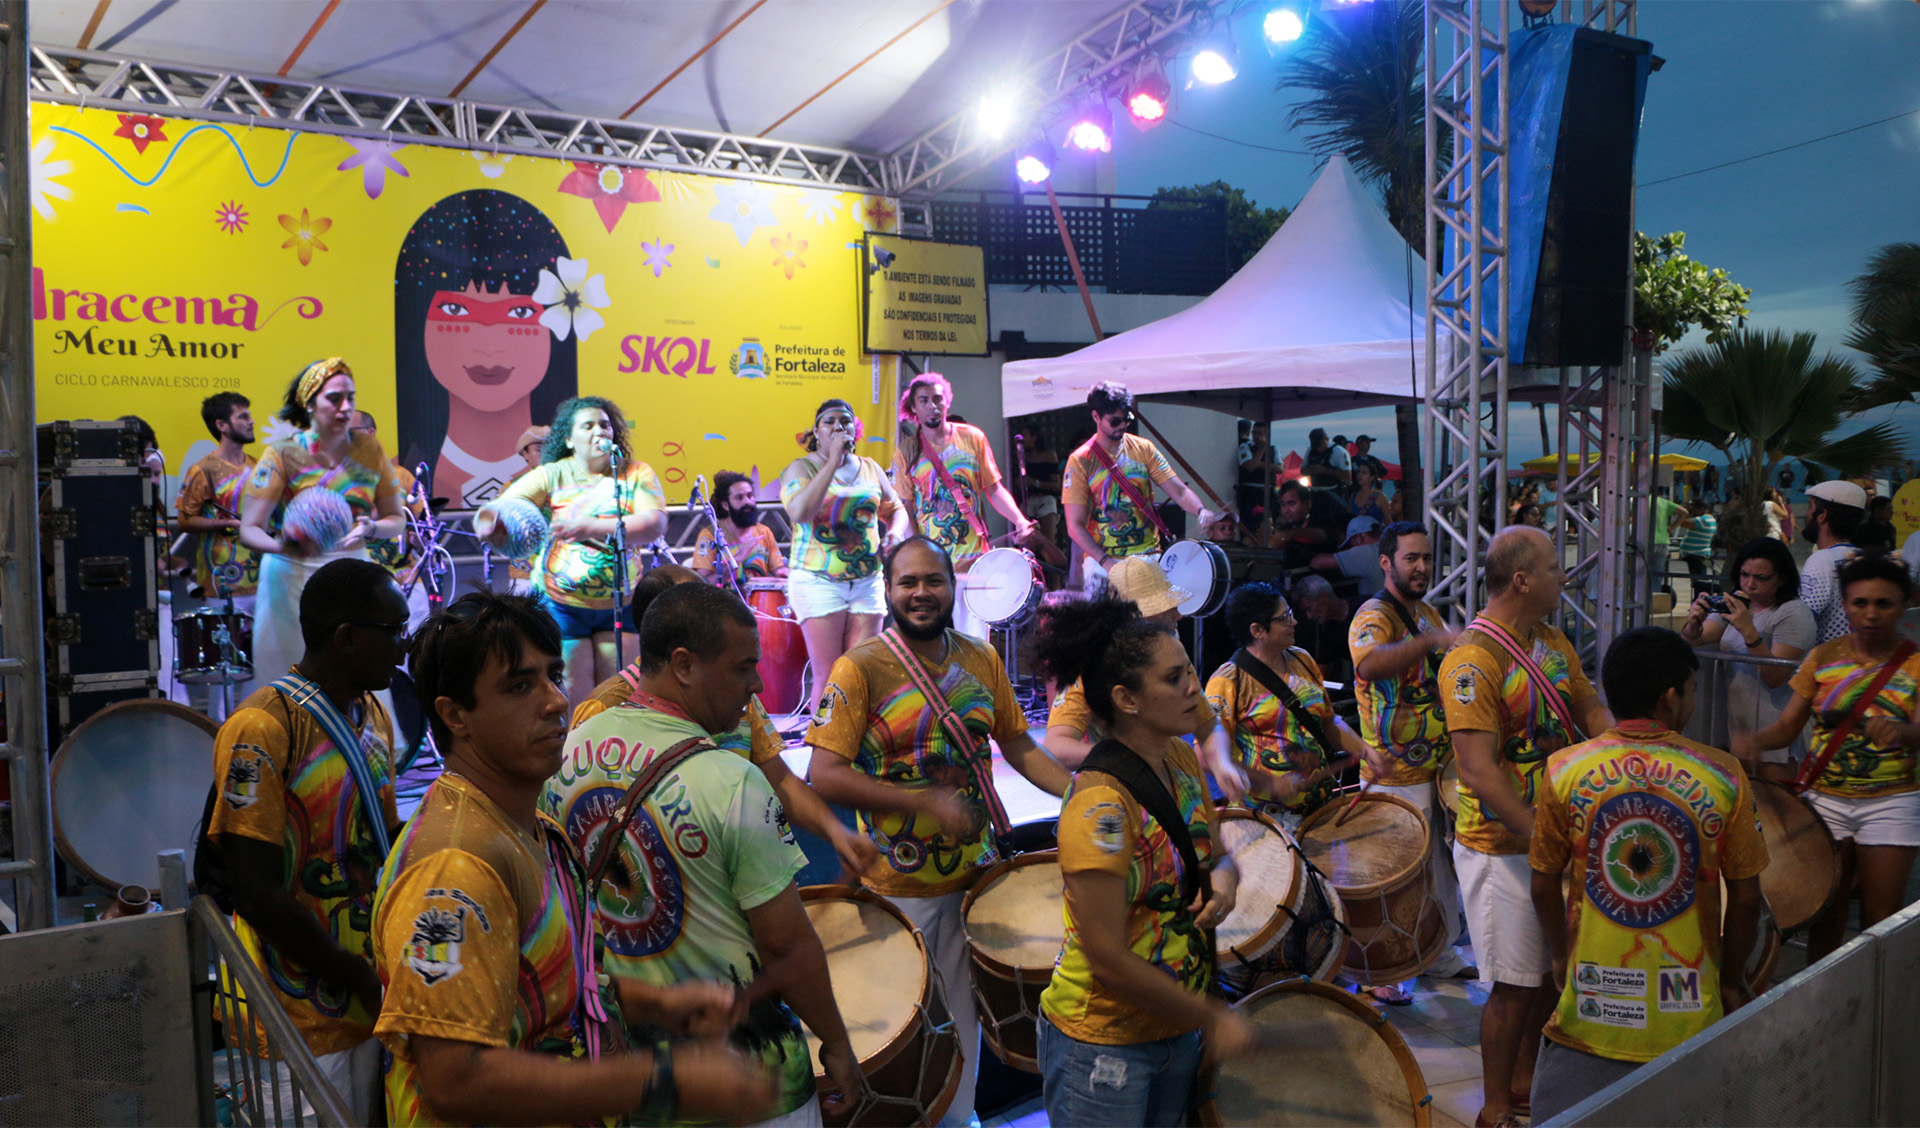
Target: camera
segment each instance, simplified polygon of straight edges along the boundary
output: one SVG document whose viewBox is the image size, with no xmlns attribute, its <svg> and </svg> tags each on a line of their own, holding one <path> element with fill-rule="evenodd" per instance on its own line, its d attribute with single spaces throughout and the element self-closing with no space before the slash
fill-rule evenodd
<svg viewBox="0 0 1920 1128">
<path fill-rule="evenodd" d="M 1710 612 L 1724 614 L 1729 611 L 1729 598 L 1742 598 L 1725 593 L 1711 593 L 1706 598 L 1706 607 Z M 1742 605 L 1745 606 L 1746 600 L 1741 599 Z"/>
</svg>

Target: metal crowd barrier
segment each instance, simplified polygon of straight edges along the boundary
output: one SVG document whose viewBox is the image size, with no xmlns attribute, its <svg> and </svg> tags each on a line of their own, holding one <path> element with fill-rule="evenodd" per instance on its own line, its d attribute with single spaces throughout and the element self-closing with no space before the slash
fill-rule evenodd
<svg viewBox="0 0 1920 1128">
<path fill-rule="evenodd" d="M 1696 678 L 1696 710 L 1682 732 L 1687 738 L 1725 750 L 1730 744 L 1727 701 L 1733 677 L 1740 666 L 1784 668 L 1791 671 L 1799 668 L 1801 660 L 1764 657 L 1728 652 L 1711 647 L 1694 649 L 1700 665 Z"/>
</svg>

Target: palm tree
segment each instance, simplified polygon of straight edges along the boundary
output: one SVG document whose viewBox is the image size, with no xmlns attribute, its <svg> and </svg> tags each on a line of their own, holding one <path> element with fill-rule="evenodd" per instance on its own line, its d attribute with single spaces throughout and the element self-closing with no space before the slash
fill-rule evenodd
<svg viewBox="0 0 1920 1128">
<path fill-rule="evenodd" d="M 1854 297 L 1854 327 L 1845 344 L 1865 354 L 1878 375 L 1862 384 L 1849 389 L 1844 405 L 1854 410 L 1920 399 L 1920 243 L 1897 243 L 1882 247 L 1869 262 L 1867 272 L 1850 284 Z"/>
<path fill-rule="evenodd" d="M 1681 353 L 1666 365 L 1661 430 L 1669 438 L 1702 442 L 1719 449 L 1729 461 L 1729 484 L 1740 491 L 1743 503 L 1738 511 L 1730 510 L 1721 522 L 1728 544 L 1739 545 L 1766 532 L 1763 511 L 1757 503 L 1782 463 L 1793 458 L 1821 464 L 1843 475 L 1857 474 L 1902 458 L 1905 446 L 1896 428 L 1883 422 L 1840 437 L 1834 433 L 1845 418 L 1841 395 L 1860 380 L 1854 364 L 1830 354 L 1814 359 L 1815 334 L 1742 331 L 1711 345 Z"/>
</svg>

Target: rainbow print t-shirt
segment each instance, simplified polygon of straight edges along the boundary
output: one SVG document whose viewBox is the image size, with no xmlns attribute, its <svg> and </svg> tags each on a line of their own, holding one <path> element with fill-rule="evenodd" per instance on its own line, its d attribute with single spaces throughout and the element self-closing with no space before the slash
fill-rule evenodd
<svg viewBox="0 0 1920 1128">
<path fill-rule="evenodd" d="M 665 508 L 665 493 L 650 465 L 629 460 L 620 476 L 617 508 L 611 476 L 589 474 L 571 457 L 540 465 L 514 481 L 500 496 L 527 500 L 538 506 L 551 522 L 575 515 L 602 519 L 647 514 Z M 610 610 L 623 592 L 617 592 L 616 557 L 611 542 L 549 539 L 534 561 L 533 584 L 556 604 L 592 610 Z M 626 578 L 629 591 L 643 573 L 638 563 L 644 546 L 629 538 Z"/>
<path fill-rule="evenodd" d="M 207 829 L 211 839 L 234 835 L 254 839 L 284 850 L 283 887 L 348 953 L 372 954 L 370 935 L 377 875 L 384 860 L 344 757 L 310 714 L 269 685 L 250 694 L 217 733 L 213 776 L 221 785 Z M 348 1049 L 372 1035 L 375 1016 L 357 998 L 267 945 L 237 913 L 232 924 L 308 1045 L 317 1055 Z M 389 717 L 374 695 L 365 695 L 347 717 L 358 729 L 387 830 L 398 825 L 391 769 L 392 728 Z"/>
<path fill-rule="evenodd" d="M 756 524 L 749 529 L 744 539 L 730 542 L 734 559 L 743 577 L 770 577 L 787 565 L 772 530 L 764 524 Z M 694 551 L 687 564 L 697 571 L 710 574 L 717 566 L 716 542 L 712 526 L 703 526 L 697 536 Z"/>
<path fill-rule="evenodd" d="M 858 457 L 856 477 L 850 482 L 834 477 L 814 519 L 794 525 L 792 567 L 841 581 L 862 579 L 881 571 L 881 524 L 887 507 L 881 466 L 870 458 Z M 781 498 L 785 505 L 811 480 L 811 473 L 804 478 L 790 477 L 782 483 Z"/>
<path fill-rule="evenodd" d="M 1643 720 L 1624 722 L 1597 738 L 1573 746 L 1549 758 L 1541 776 L 1529 864 L 1538 873 L 1570 873 L 1567 981 L 1545 1036 L 1571 1048 L 1615 1060 L 1648 1062 L 1721 1018 L 1721 882 L 1759 877 L 1769 860 L 1748 780 L 1736 759 Z"/>
<path fill-rule="evenodd" d="M 1308 773 L 1324 767 L 1337 750 L 1322 749 L 1282 701 L 1231 660 L 1219 667 L 1208 680 L 1205 694 L 1228 738 L 1234 760 L 1244 769 L 1259 769 L 1279 776 L 1295 771 Z M 1331 738 L 1335 715 L 1326 694 L 1322 672 L 1312 657 L 1301 648 L 1291 648 L 1275 671 L 1305 711 L 1321 721 L 1323 731 Z M 1335 780 L 1325 779 L 1288 801 L 1248 794 L 1247 803 L 1254 810 L 1276 816 L 1283 811 L 1305 816 L 1331 799 Z"/>
<path fill-rule="evenodd" d="M 924 451 L 909 468 L 901 451 L 895 451 L 894 476 L 897 489 L 910 506 L 922 533 L 948 551 L 956 566 L 964 566 L 988 550 L 988 544 L 968 520 L 960 499 L 984 524 L 987 500 L 1002 482 L 988 439 L 978 428 L 958 423 L 950 425 L 948 439 L 939 455 L 962 498 L 957 498 L 945 486 Z"/>
<path fill-rule="evenodd" d="M 243 494 L 257 462 L 243 453 L 243 465 L 225 462 L 216 451 L 202 458 L 183 476 L 176 502 L 176 510 L 180 517 L 237 518 L 241 510 Z M 199 546 L 194 555 L 195 580 L 211 600 L 218 592 L 214 571 L 229 565 L 238 565 L 241 571 L 240 581 L 231 587 L 235 596 L 253 595 L 258 585 L 259 555 L 241 545 L 237 535 L 198 533 Z"/>
<path fill-rule="evenodd" d="M 1150 518 L 1140 512 L 1092 450 L 1097 435 L 1071 454 L 1064 470 L 1062 504 L 1087 506 L 1088 529 L 1107 556 L 1121 557 L 1158 551 L 1158 532 Z M 1173 480 L 1175 475 L 1164 455 L 1147 439 L 1127 433 L 1113 459 L 1116 469 L 1133 483 L 1142 498 L 1152 503 L 1155 485 Z"/>
<path fill-rule="evenodd" d="M 347 453 L 338 466 L 328 466 L 312 453 L 312 432 L 301 431 L 289 439 L 270 445 L 256 465 L 244 496 L 272 499 L 276 506 L 268 525 L 278 533 L 288 502 L 301 491 L 323 487 L 339 494 L 347 501 L 355 518 L 377 516 L 378 503 L 401 492 L 394 469 L 376 439 L 359 431 L 352 434 Z"/>
<path fill-rule="evenodd" d="M 542 814 L 538 836 L 515 825 L 484 793 L 460 777 L 445 774 L 433 784 L 383 870 L 375 910 L 374 963 L 386 990 L 375 1031 L 393 1056 L 384 1084 L 389 1125 L 440 1125 L 422 1098 L 408 1035 L 423 1035 L 573 1058 L 624 1052 L 625 1041 L 612 988 L 599 989 L 595 976 L 600 950 L 598 934 L 586 905 L 583 869 L 561 829 Z"/>
<path fill-rule="evenodd" d="M 959 837 L 947 835 L 932 816 L 858 810 L 859 826 L 877 846 L 886 865 L 875 866 L 862 881 L 884 896 L 934 897 L 961 890 L 974 879 L 973 869 L 999 860 L 976 771 L 991 776 L 991 739 L 1004 742 L 1025 734 L 1026 722 L 998 654 L 983 642 L 949 629 L 945 635 L 948 659 L 943 668 L 930 669 L 934 682 L 970 735 L 982 762 L 971 761 L 951 742 L 930 707 L 882 639 L 870 639 L 837 660 L 805 741 L 815 749 L 847 758 L 859 772 L 910 790 L 935 785 L 955 788 L 977 813 L 971 830 Z"/>
<path fill-rule="evenodd" d="M 1432 782 L 1451 756 L 1451 746 L 1430 654 L 1393 677 L 1369 681 L 1356 675 L 1355 686 L 1362 737 L 1371 746 L 1385 750 L 1393 761 L 1386 775 L 1377 777 L 1370 762 L 1363 761 L 1360 774 L 1367 781 L 1388 786 L 1411 786 Z M 1349 650 L 1356 669 L 1378 647 L 1395 645 L 1411 637 L 1406 625 L 1384 599 L 1376 597 L 1364 603 L 1349 628 Z M 1426 602 L 1417 600 L 1408 608 L 1421 632 L 1441 630 L 1443 625 L 1437 613 Z"/>
<path fill-rule="evenodd" d="M 1868 737 L 1866 720 L 1884 716 L 1908 724 L 1920 708 L 1920 652 L 1916 654 L 1888 679 L 1813 784 L 1813 790 L 1839 797 L 1872 797 L 1912 791 L 1917 788 L 1914 751 L 1906 746 L 1878 746 Z M 1858 704 L 1861 696 L 1882 671 L 1882 664 L 1864 661 L 1855 652 L 1851 635 L 1814 647 L 1789 683 L 1794 693 L 1811 701 L 1813 712 L 1812 753 L 1823 755 L 1834 734 Z"/>
<path fill-rule="evenodd" d="M 1125 878 L 1128 907 L 1127 949 L 1196 994 L 1205 992 L 1215 966 L 1213 937 L 1196 927 L 1182 900 L 1185 865 L 1164 828 L 1112 776 L 1084 770 L 1074 776 L 1059 819 L 1059 862 L 1063 873 L 1102 872 Z M 1177 1036 L 1190 1029 L 1113 992 L 1095 977 L 1069 903 L 1064 910 L 1067 937 L 1041 1001 L 1042 1012 L 1064 1033 L 1082 1042 L 1112 1045 L 1136 1044 Z M 1213 858 L 1212 807 L 1194 750 L 1182 740 L 1168 740 L 1165 754 L 1176 802 L 1203 867 Z"/>
</svg>

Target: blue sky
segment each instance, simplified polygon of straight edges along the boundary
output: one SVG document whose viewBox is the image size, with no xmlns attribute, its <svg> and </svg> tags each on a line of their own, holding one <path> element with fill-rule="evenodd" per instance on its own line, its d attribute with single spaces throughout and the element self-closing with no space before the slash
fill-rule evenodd
<svg viewBox="0 0 1920 1128">
<path fill-rule="evenodd" d="M 1747 156 L 1920 107 L 1920 4 L 1907 0 L 1641 0 L 1638 32 L 1668 62 L 1651 78 L 1637 162 L 1637 180 L 1643 183 Z M 1753 289 L 1751 326 L 1766 329 L 1815 331 L 1822 348 L 1841 350 L 1849 322 L 1847 285 L 1878 246 L 1920 239 L 1920 112 L 1895 121 L 1785 153 L 1642 189 L 1637 200 L 1638 226 L 1648 233 L 1687 232 L 1687 252 Z M 1292 206 L 1306 192 L 1317 170 L 1317 160 L 1218 141 L 1179 126 L 1282 149 L 1305 148 L 1284 123 L 1294 95 L 1274 90 L 1279 68 L 1257 45 L 1258 6 L 1240 19 L 1243 71 L 1232 84 L 1179 91 L 1168 123 L 1143 135 L 1123 128 L 1114 143 L 1118 191 L 1146 194 L 1161 186 L 1226 179 L 1266 206 Z M 1391 411 L 1374 409 L 1275 426 L 1275 443 L 1304 450 L 1306 429 L 1318 424 L 1350 435 L 1368 430 L 1393 447 Z M 1541 453 L 1537 422 L 1530 406 L 1514 418 L 1512 465 Z M 1870 417 L 1895 419 L 1908 436 L 1911 456 L 1920 457 L 1920 408 L 1903 406 Z"/>
</svg>

